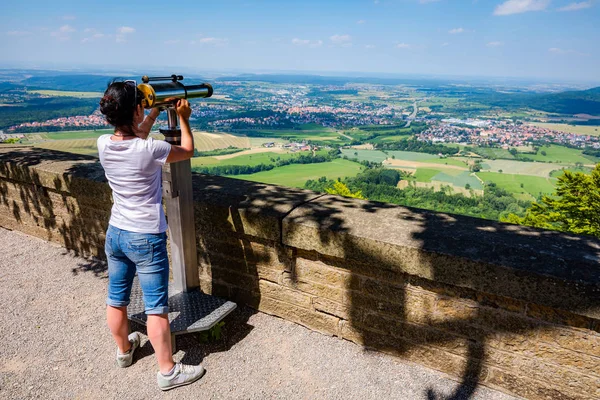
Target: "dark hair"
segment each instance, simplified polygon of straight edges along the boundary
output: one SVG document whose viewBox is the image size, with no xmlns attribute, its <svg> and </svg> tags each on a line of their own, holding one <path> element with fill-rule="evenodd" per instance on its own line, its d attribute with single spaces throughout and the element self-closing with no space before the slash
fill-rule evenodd
<svg viewBox="0 0 600 400">
<path fill-rule="evenodd" d="M 134 133 L 133 120 L 135 111 L 138 104 L 141 104 L 141 95 L 135 85 L 131 82 L 117 81 L 113 81 L 108 86 L 100 102 L 100 110 L 102 114 L 106 116 L 107 122 L 115 127 L 124 128 L 130 133 Z M 137 102 L 136 99 L 136 90 L 137 92 Z"/>
</svg>

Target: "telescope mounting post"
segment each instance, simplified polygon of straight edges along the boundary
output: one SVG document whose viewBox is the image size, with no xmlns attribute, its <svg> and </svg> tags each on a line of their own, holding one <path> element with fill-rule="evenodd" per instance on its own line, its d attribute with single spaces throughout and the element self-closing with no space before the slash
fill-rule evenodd
<svg viewBox="0 0 600 400">
<path fill-rule="evenodd" d="M 166 204 L 169 229 L 173 276 L 174 280 L 173 285 L 174 289 L 180 292 L 189 292 L 199 288 L 199 278 L 196 247 L 192 188 L 191 165 L 190 159 L 178 162 L 167 164 L 163 167 L 163 195 Z M 181 131 L 178 125 L 178 117 L 174 107 L 167 107 L 168 127 L 159 129 L 168 143 L 177 145 L 181 144 Z"/>
</svg>

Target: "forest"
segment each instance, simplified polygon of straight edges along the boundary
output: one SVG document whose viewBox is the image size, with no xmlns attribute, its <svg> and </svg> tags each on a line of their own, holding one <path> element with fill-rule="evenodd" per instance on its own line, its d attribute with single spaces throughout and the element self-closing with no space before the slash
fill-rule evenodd
<svg viewBox="0 0 600 400">
<path fill-rule="evenodd" d="M 369 200 L 389 203 L 469 216 L 499 221 L 511 214 L 517 216 L 524 216 L 527 209 L 531 206 L 530 202 L 518 200 L 506 191 L 498 187 L 493 183 L 486 183 L 485 195 L 468 197 L 461 194 L 452 193 L 449 187 L 439 191 L 432 188 L 424 188 L 409 186 L 404 189 L 400 189 L 396 187 L 401 177 L 397 171 L 381 168 L 370 168 L 353 178 L 347 178 L 342 181 L 352 192 L 360 192 L 363 197 Z M 334 187 L 335 181 L 324 178 L 317 180 L 310 180 L 306 182 L 305 188 L 311 190 L 322 192 Z"/>
</svg>

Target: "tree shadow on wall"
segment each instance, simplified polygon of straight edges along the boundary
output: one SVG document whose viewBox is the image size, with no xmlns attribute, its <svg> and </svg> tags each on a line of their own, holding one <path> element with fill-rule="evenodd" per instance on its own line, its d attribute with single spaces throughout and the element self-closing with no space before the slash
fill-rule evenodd
<svg viewBox="0 0 600 400">
<path fill-rule="evenodd" d="M 525 304 L 539 301 L 546 305 L 566 307 L 574 313 L 600 308 L 599 242 L 593 239 L 496 223 L 489 221 L 313 193 L 239 181 L 230 184 L 223 178 L 203 177 L 204 182 L 194 186 L 203 203 L 228 204 L 216 218 L 213 210 L 195 210 L 210 215 L 197 233 L 204 264 L 212 265 L 213 290 L 232 277 L 233 269 L 248 275 L 248 294 L 232 293 L 244 280 L 238 280 L 222 290 L 223 294 L 254 305 L 260 302 L 258 278 L 265 279 L 252 267 L 257 263 L 280 262 L 287 266 L 285 273 L 293 286 L 301 281 L 295 270 L 298 258 L 320 261 L 351 273 L 345 296 L 348 309 L 342 325 L 342 336 L 361 343 L 366 347 L 394 354 L 451 374 L 462 369 L 460 384 L 451 395 L 442 395 L 429 388 L 423 395 L 429 399 L 469 399 L 488 375 L 486 364 L 491 348 L 502 348 L 503 344 L 523 341 L 546 325 L 525 315 Z M 275 245 L 282 258 L 253 251 L 253 243 L 261 243 L 262 238 L 245 241 L 245 226 L 261 227 L 261 231 L 272 229 L 267 222 L 271 217 L 278 218 L 283 232 L 280 242 L 266 240 L 265 245 Z M 561 394 L 534 371 L 530 378 L 548 389 L 539 389 L 544 395 L 555 396 Z M 211 237 L 236 237 L 235 244 L 221 247 L 211 245 Z M 290 240 L 303 246 L 314 250 L 293 250 L 285 246 Z M 502 282 L 498 281 L 490 264 L 502 269 Z M 586 328 L 597 327 L 592 319 L 582 317 Z M 565 290 L 580 295 L 567 299 L 561 295 Z M 233 259 L 220 259 L 225 254 L 239 254 Z"/>
<path fill-rule="evenodd" d="M 45 239 L 63 244 L 66 248 L 78 255 L 104 257 L 104 237 L 110 215 L 111 195 L 101 166 L 95 157 L 28 147 L 22 147 L 0 152 L 0 174 L 2 181 L 0 188 L 0 203 L 9 210 L 15 219 L 5 221 L 7 229 L 19 226 L 19 229 Z M 91 269 L 98 272 L 98 264 L 93 262 L 88 266 L 82 264 L 82 270 Z"/>
</svg>

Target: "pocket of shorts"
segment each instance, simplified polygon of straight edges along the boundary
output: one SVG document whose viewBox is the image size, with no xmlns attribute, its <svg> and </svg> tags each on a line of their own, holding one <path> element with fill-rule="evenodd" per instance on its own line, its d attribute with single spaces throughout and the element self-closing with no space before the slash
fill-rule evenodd
<svg viewBox="0 0 600 400">
<path fill-rule="evenodd" d="M 153 246 L 147 239 L 143 238 L 140 238 L 131 240 L 127 244 L 128 253 L 127 255 L 131 260 L 137 264 L 140 264 L 152 262 L 153 254 Z"/>
</svg>

